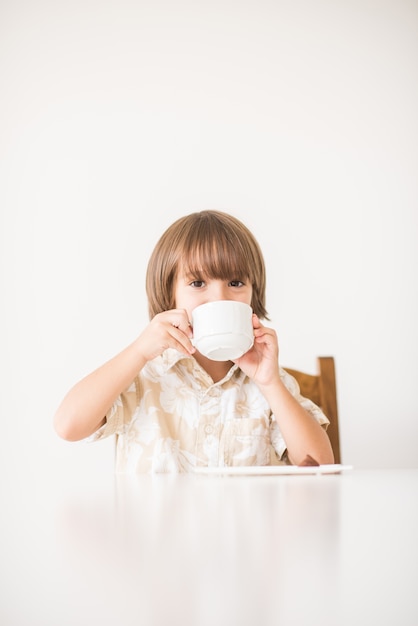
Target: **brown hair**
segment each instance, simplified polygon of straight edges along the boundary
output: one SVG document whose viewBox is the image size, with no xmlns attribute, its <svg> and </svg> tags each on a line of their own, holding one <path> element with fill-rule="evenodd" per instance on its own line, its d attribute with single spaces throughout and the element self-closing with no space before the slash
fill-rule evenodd
<svg viewBox="0 0 418 626">
<path fill-rule="evenodd" d="M 218 279 L 244 279 L 250 281 L 252 288 L 252 309 L 262 319 L 268 319 L 265 303 L 266 277 L 264 259 L 258 243 L 247 227 L 235 217 L 219 211 L 206 210 L 188 215 L 177 220 L 162 234 L 151 255 L 146 272 L 146 287 L 150 319 L 160 312 L 174 308 L 174 284 L 180 267 L 187 273 L 195 276 L 197 280 L 202 280 L 206 277 Z"/>
</svg>

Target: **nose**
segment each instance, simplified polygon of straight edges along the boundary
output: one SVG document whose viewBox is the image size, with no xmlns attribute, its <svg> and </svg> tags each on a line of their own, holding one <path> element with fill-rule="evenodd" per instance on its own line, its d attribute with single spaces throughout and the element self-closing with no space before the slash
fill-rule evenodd
<svg viewBox="0 0 418 626">
<path fill-rule="evenodd" d="M 230 299 L 228 291 L 228 287 L 224 281 L 219 280 L 212 283 L 211 288 L 210 296 L 212 300 L 228 300 Z"/>
</svg>

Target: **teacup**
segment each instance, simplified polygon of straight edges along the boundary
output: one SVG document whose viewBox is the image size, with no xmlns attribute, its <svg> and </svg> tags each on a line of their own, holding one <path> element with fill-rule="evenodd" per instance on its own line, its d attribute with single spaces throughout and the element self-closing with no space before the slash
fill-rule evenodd
<svg viewBox="0 0 418 626">
<path fill-rule="evenodd" d="M 252 347 L 254 339 L 252 320 L 252 308 L 245 303 L 229 300 L 209 302 L 198 306 L 192 311 L 193 344 L 199 352 L 210 359 L 217 361 L 233 360 L 239 358 Z"/>
</svg>

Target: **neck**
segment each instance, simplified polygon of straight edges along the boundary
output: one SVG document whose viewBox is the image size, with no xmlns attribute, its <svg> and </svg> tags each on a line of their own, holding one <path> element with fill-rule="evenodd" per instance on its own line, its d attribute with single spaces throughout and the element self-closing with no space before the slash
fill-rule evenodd
<svg viewBox="0 0 418 626">
<path fill-rule="evenodd" d="M 227 373 L 229 371 L 233 364 L 231 361 L 216 361 L 209 359 L 196 351 L 193 355 L 198 363 L 209 375 L 215 383 L 222 379 Z"/>
</svg>

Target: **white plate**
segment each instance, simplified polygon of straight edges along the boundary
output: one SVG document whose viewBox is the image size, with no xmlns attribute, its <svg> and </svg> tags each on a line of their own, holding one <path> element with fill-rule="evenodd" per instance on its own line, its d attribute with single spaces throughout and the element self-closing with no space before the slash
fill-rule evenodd
<svg viewBox="0 0 418 626">
<path fill-rule="evenodd" d="M 237 466 L 215 467 L 197 467 L 193 469 L 195 473 L 210 475 L 214 474 L 221 475 L 279 475 L 334 474 L 341 473 L 342 471 L 352 469 L 353 466 L 337 464 L 326 464 L 328 465 L 310 466 L 279 465 L 277 466 Z"/>
</svg>

